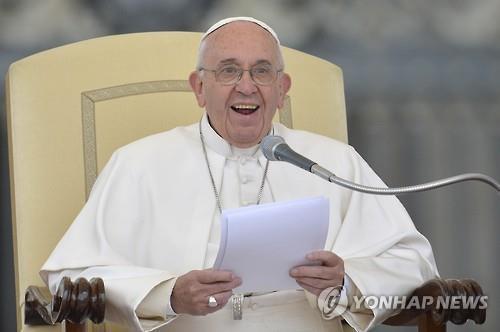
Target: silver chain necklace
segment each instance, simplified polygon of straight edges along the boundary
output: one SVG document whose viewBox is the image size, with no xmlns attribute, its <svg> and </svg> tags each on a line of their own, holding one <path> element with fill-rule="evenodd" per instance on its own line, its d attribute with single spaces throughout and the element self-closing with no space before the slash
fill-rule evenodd
<svg viewBox="0 0 500 332">
<path fill-rule="evenodd" d="M 217 190 L 214 178 L 211 170 L 207 152 L 206 147 L 204 136 L 202 132 L 202 119 L 200 119 L 199 124 L 199 131 L 200 139 L 206 163 L 210 178 L 213 191 L 215 196 L 218 209 L 219 213 L 222 213 L 222 205 L 219 194 Z M 265 166 L 263 175 L 257 197 L 257 201 L 256 204 L 259 205 L 261 201 L 264 187 L 269 165 L 269 160 L 267 160 Z"/>
</svg>

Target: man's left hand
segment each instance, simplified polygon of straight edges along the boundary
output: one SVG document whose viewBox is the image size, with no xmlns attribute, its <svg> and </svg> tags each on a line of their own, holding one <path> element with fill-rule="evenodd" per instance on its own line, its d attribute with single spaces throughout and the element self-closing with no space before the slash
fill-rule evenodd
<svg viewBox="0 0 500 332">
<path fill-rule="evenodd" d="M 340 257 L 329 251 L 316 251 L 307 255 L 306 258 L 311 261 L 319 262 L 321 264 L 308 266 L 310 265 L 297 266 L 290 271 L 290 276 L 295 279 L 300 286 L 306 290 L 318 296 L 325 288 L 338 286 L 343 284 L 344 274 L 344 261 Z"/>
</svg>

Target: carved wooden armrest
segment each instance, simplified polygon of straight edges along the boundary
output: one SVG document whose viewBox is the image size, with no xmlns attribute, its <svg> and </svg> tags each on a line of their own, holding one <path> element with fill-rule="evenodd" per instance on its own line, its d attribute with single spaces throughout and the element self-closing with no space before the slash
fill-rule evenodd
<svg viewBox="0 0 500 332">
<path fill-rule="evenodd" d="M 42 293 L 45 293 L 42 288 L 35 286 L 29 286 L 25 293 L 25 324 L 30 325 L 52 325 L 66 321 L 75 324 L 82 324 L 88 319 L 98 324 L 104 321 L 105 307 L 105 292 L 103 280 L 100 278 L 94 278 L 88 281 L 82 277 L 72 282 L 69 277 L 64 277 L 61 281 L 56 292 L 52 297 L 51 301 Z"/>
<path fill-rule="evenodd" d="M 409 325 L 418 325 L 420 331 L 445 331 L 448 320 L 455 324 L 464 324 L 468 319 L 472 320 L 477 324 L 483 324 L 486 318 L 486 299 L 481 288 L 478 283 L 470 279 L 457 280 L 453 279 L 434 279 L 427 282 L 415 290 L 407 299 L 400 313 L 387 319 L 383 324 L 396 326 Z M 75 324 L 81 324 L 88 319 L 97 324 L 103 322 L 105 310 L 105 293 L 103 280 L 99 278 L 94 278 L 89 282 L 81 277 L 73 282 L 68 277 L 64 277 L 61 281 L 56 293 L 52 298 L 51 303 L 42 293 L 42 289 L 34 286 L 28 287 L 25 294 L 25 325 L 53 325 L 65 320 Z M 412 303 L 412 298 L 418 298 Z"/>
<path fill-rule="evenodd" d="M 407 297 L 402 311 L 398 314 L 386 320 L 383 324 L 396 326 L 407 325 L 419 325 L 419 331 L 445 331 L 445 325 L 449 321 L 455 324 L 464 324 L 468 319 L 472 320 L 477 324 L 483 324 L 486 318 L 487 299 L 478 283 L 470 279 L 455 280 L 457 279 L 434 279 L 425 283 L 414 291 L 411 296 Z M 414 300 L 412 305 L 412 297 L 416 297 L 418 301 Z"/>
</svg>

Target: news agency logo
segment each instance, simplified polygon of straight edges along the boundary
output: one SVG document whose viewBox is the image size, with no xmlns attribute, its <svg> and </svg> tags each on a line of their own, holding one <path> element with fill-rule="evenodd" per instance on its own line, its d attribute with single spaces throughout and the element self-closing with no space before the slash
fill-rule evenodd
<svg viewBox="0 0 500 332">
<path fill-rule="evenodd" d="M 343 286 L 329 287 L 322 291 L 317 301 L 323 318 L 328 320 L 337 317 L 345 312 L 348 306 L 354 310 L 361 310 L 365 309 L 400 310 L 405 309 L 424 310 L 432 306 L 438 310 L 457 309 L 487 309 L 487 304 L 488 296 L 440 296 L 436 297 L 430 296 L 406 296 L 402 295 L 390 296 L 376 296 L 372 295 L 366 296 L 352 296 L 352 303 L 347 304 L 347 296 L 341 296 L 344 290 Z"/>
<path fill-rule="evenodd" d="M 340 284 L 339 286 L 331 287 L 324 289 L 320 294 L 317 300 L 323 319 L 330 320 L 344 313 L 347 308 L 347 303 L 343 303 L 339 306 L 340 302 L 342 298 L 342 291 L 344 291 L 344 287 Z M 347 299 L 345 296 L 344 298 L 346 301 Z"/>
<path fill-rule="evenodd" d="M 353 307 L 359 309 L 363 308 L 374 309 L 388 309 L 392 310 L 407 309 L 424 310 L 433 305 L 437 310 L 446 309 L 486 309 L 488 297 L 483 295 L 484 296 L 437 296 L 439 297 L 428 296 L 353 296 Z"/>
</svg>

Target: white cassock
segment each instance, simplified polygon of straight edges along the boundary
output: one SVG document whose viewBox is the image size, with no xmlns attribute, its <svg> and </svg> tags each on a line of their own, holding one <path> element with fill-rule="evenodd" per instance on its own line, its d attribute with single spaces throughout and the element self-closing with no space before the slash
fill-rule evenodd
<svg viewBox="0 0 500 332">
<path fill-rule="evenodd" d="M 103 278 L 106 289 L 106 318 L 120 322 L 135 330 L 144 329 L 142 318 L 156 318 L 158 323 L 169 322 L 163 328 L 167 331 L 221 330 L 234 331 L 302 331 L 341 330 L 340 319 L 322 320 L 314 295 L 295 290 L 245 298 L 243 321 L 233 321 L 230 306 L 204 317 L 184 315 L 173 316 L 169 301 L 176 278 L 192 270 L 212 267 L 218 248 L 219 234 L 216 202 L 200 140 L 198 123 L 147 137 L 121 148 L 114 153 L 98 178 L 87 203 L 42 268 L 41 275 L 53 293 L 63 275 L 90 278 L 96 276 Z M 330 223 L 325 249 L 330 250 L 343 258 L 349 286 L 348 295 L 406 295 L 427 280 L 438 275 L 430 243 L 416 230 L 402 204 L 394 196 L 378 196 L 354 192 L 330 183 L 287 163 L 271 161 L 265 183 L 262 202 L 275 202 L 320 195 L 328 198 L 330 203 Z M 224 208 L 255 204 L 266 160 L 258 148 L 238 149 L 232 147 L 213 131 L 204 115 L 202 123 L 210 166 Z M 293 149 L 315 161 L 343 178 L 370 186 L 386 186 L 352 147 L 329 138 L 306 132 L 289 129 L 279 124 L 274 124 L 274 134 L 282 136 Z M 392 312 L 386 309 L 356 310 L 351 306 L 341 316 L 359 332 L 370 328 L 386 319 Z"/>
</svg>

